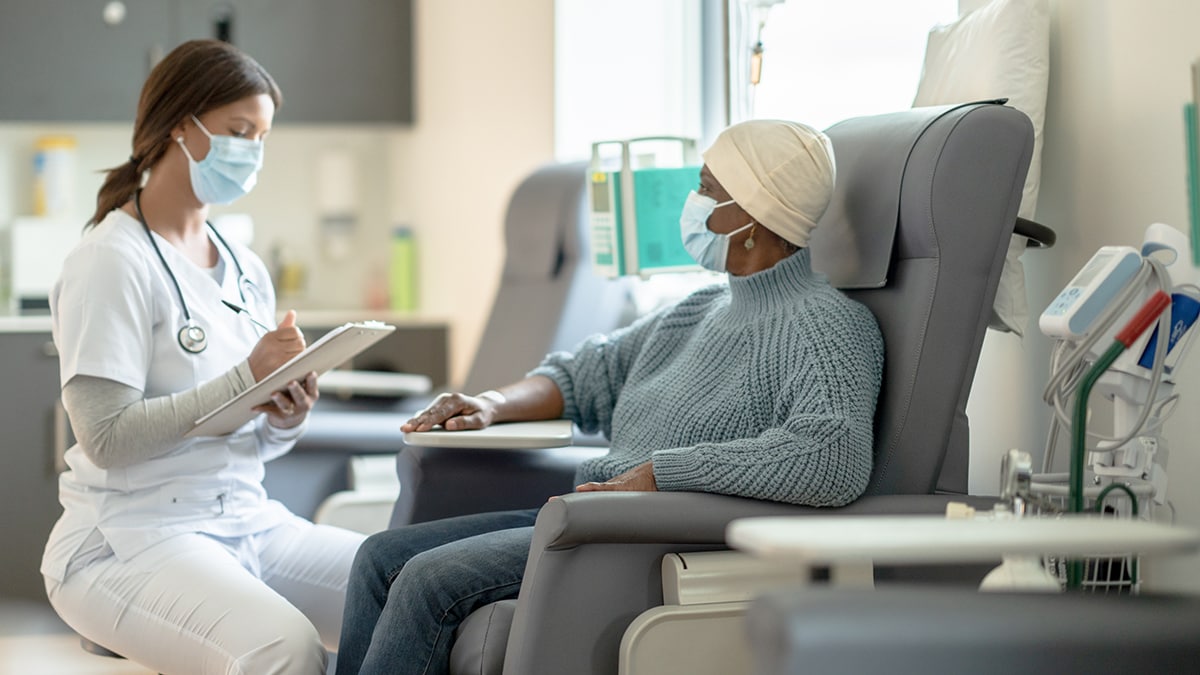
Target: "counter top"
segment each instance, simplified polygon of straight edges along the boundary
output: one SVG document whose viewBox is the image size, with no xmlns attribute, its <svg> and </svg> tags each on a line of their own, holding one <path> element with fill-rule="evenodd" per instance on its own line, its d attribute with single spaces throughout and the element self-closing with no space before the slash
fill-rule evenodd
<svg viewBox="0 0 1200 675">
<path fill-rule="evenodd" d="M 41 316 L 0 316 L 0 333 L 42 332 L 49 333 L 51 330 L 51 318 L 46 314 Z"/>
</svg>

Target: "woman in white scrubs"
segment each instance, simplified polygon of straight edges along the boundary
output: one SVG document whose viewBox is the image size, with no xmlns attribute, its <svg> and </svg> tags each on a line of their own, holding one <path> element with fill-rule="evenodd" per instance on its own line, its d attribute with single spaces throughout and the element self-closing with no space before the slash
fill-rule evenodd
<svg viewBox="0 0 1200 675">
<path fill-rule="evenodd" d="M 59 489 L 64 512 L 51 533 L 41 566 L 51 604 L 66 622 L 87 639 L 162 673 L 324 674 L 328 649 L 335 650 L 349 569 L 362 535 L 308 522 L 267 497 L 263 488 L 264 462 L 286 453 L 301 434 L 317 393 L 314 373 L 276 394 L 255 419 L 227 436 L 184 438 L 193 421 L 262 378 L 305 347 L 292 311 L 271 331 L 261 328 L 275 317 L 274 293 L 264 264 L 250 249 L 225 240 L 207 222 L 209 203 L 229 203 L 253 188 L 280 93 L 270 75 L 244 53 L 220 41 L 192 41 L 179 46 L 152 70 L 139 100 L 130 161 L 109 171 L 86 235 L 69 257 L 52 295 L 53 334 L 60 356 L 63 400 L 79 443 L 68 451 Z"/>
</svg>

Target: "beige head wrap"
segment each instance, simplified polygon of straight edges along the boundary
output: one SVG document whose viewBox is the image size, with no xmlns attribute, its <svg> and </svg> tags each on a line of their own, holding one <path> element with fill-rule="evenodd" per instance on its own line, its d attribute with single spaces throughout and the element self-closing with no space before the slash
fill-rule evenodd
<svg viewBox="0 0 1200 675">
<path fill-rule="evenodd" d="M 705 164 L 737 204 L 759 223 L 796 246 L 807 246 L 810 233 L 827 208 L 832 195 L 836 172 L 832 144 L 825 134 L 803 124 L 777 120 L 751 120 L 726 128 L 703 155 Z"/>
</svg>

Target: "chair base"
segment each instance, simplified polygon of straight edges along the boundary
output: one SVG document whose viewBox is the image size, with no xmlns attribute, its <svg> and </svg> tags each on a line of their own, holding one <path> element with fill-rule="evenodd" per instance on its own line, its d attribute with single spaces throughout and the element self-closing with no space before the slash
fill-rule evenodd
<svg viewBox="0 0 1200 675">
<path fill-rule="evenodd" d="M 85 651 L 98 656 L 124 660 L 125 657 L 102 646 L 80 635 L 80 642 L 81 648 Z"/>
<path fill-rule="evenodd" d="M 106 657 L 120 659 L 126 658 L 84 637 L 80 636 L 80 643 L 83 650 L 96 655 Z"/>
</svg>

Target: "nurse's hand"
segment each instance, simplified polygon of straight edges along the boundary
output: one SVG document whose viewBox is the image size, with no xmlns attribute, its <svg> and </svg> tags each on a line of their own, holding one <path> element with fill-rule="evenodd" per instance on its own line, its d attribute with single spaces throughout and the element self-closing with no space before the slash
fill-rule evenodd
<svg viewBox="0 0 1200 675">
<path fill-rule="evenodd" d="M 275 428 L 284 429 L 295 427 L 303 421 L 319 397 L 316 372 L 310 372 L 302 382 L 296 380 L 290 381 L 284 391 L 272 393 L 272 403 L 254 407 L 255 412 L 265 412 L 268 416 L 268 423 Z"/>
<path fill-rule="evenodd" d="M 304 350 L 306 346 L 304 337 L 295 324 L 297 313 L 293 310 L 289 310 L 276 329 L 265 334 L 254 347 L 248 359 L 250 368 L 256 382 L 260 381 L 283 364 Z"/>
<path fill-rule="evenodd" d="M 440 423 L 444 429 L 454 431 L 462 430 L 481 429 L 495 421 L 497 402 L 485 396 L 469 396 L 459 393 L 446 393 L 439 396 L 426 408 L 401 426 L 401 432 L 419 432 L 428 431 Z"/>
</svg>

